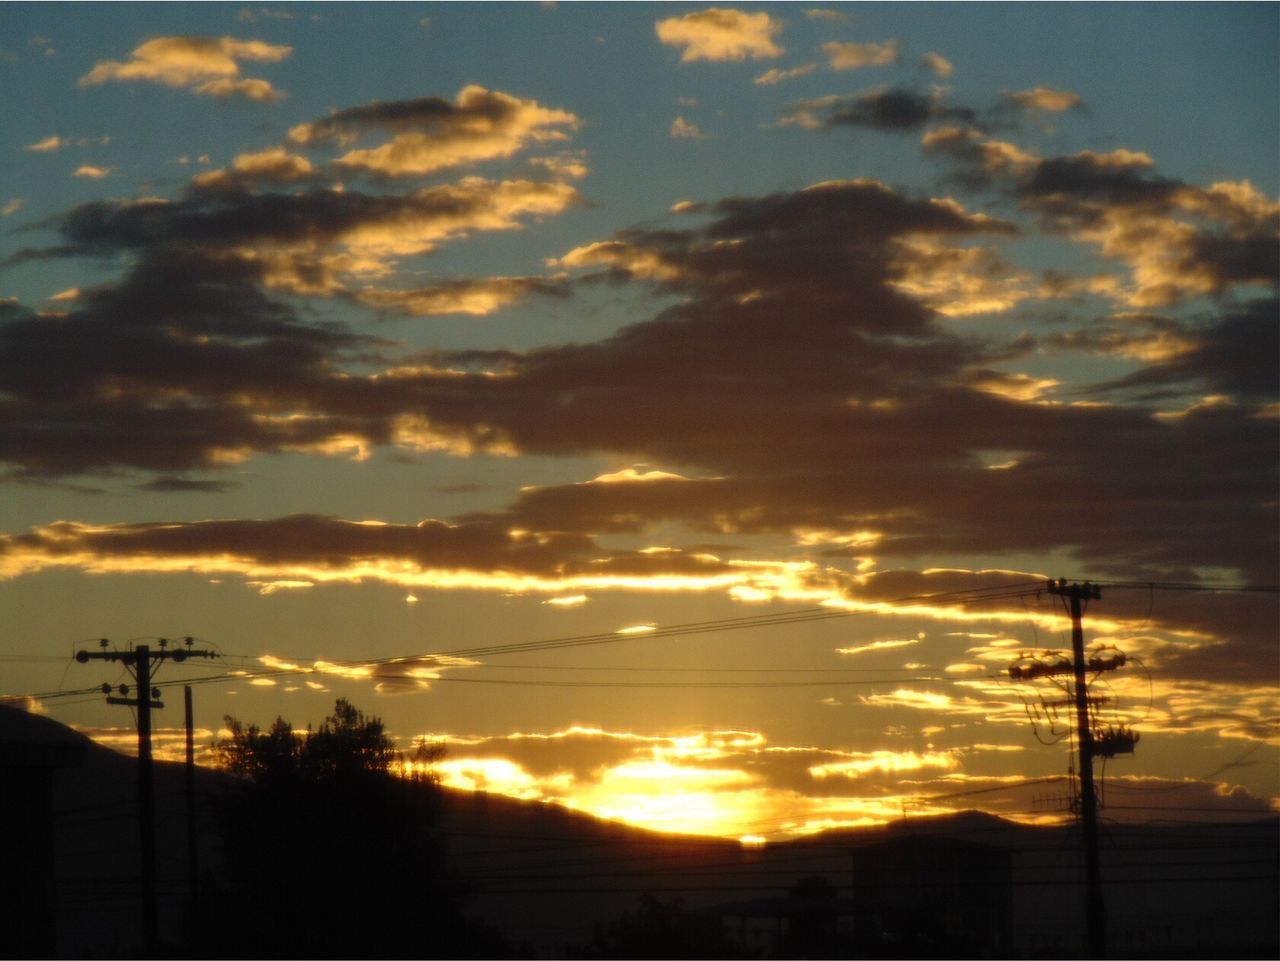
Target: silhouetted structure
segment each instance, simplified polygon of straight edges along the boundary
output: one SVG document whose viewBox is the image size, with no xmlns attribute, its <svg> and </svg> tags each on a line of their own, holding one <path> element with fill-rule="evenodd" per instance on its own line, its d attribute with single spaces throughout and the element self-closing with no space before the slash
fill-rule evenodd
<svg viewBox="0 0 1280 961">
<path fill-rule="evenodd" d="M 638 959 L 681 958 L 688 959 L 721 959 L 754 957 L 727 935 L 720 919 L 714 912 L 689 912 L 681 900 L 663 901 L 653 895 L 641 895 L 636 908 L 605 924 L 598 925 L 592 943 L 566 952 L 569 958 Z"/>
<path fill-rule="evenodd" d="M 856 941 L 860 949 L 873 956 L 962 957 L 1007 957 L 1013 952 L 1011 852 L 1003 848 L 949 838 L 922 836 L 905 836 L 851 849 Z"/>
<path fill-rule="evenodd" d="M 836 889 L 822 876 L 802 878 L 785 896 L 750 900 L 706 909 L 722 920 L 726 934 L 741 945 L 754 957 L 797 958 L 825 958 L 844 957 L 854 935 L 854 911 L 850 900 L 839 897 Z"/>
</svg>

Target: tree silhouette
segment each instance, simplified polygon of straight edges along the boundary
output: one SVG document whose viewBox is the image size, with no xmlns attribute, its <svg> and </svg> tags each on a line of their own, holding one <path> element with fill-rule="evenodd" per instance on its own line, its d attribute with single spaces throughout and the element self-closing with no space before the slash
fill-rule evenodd
<svg viewBox="0 0 1280 961">
<path fill-rule="evenodd" d="M 223 718 L 231 737 L 215 743 L 214 749 L 219 765 L 229 773 L 256 783 L 279 781 L 294 775 L 298 768 L 299 744 L 290 724 L 280 716 L 265 734 L 255 725 L 244 726 L 239 720 L 228 715 Z"/>
<path fill-rule="evenodd" d="M 226 717 L 229 736 L 214 744 L 221 765 L 240 780 L 219 803 L 224 879 L 214 894 L 224 911 L 200 932 L 198 950 L 205 955 L 228 957 L 443 957 L 514 956 L 517 950 L 500 935 L 461 915 L 470 889 L 446 866 L 445 847 L 433 830 L 440 792 L 431 777 L 398 777 L 392 766 L 401 758 L 378 717 L 367 716 L 342 698 L 318 728 L 300 735 L 281 717 L 267 730 Z M 440 757 L 440 749 L 422 744 L 414 760 L 429 761 Z"/>
<path fill-rule="evenodd" d="M 335 701 L 334 712 L 322 722 L 318 730 L 298 735 L 289 723 L 279 716 L 266 733 L 250 723 L 247 727 L 231 715 L 223 718 L 231 736 L 215 743 L 215 752 L 221 766 L 233 774 L 259 784 L 265 784 L 300 778 L 326 782 L 386 775 L 395 761 L 403 760 L 378 717 L 368 717 L 344 698 Z M 424 746 L 419 745 L 419 761 Z"/>
</svg>

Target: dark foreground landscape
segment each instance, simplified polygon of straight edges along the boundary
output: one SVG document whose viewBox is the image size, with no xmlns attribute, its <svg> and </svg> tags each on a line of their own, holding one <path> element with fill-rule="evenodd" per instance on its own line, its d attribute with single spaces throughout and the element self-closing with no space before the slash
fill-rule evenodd
<svg viewBox="0 0 1280 961">
<path fill-rule="evenodd" d="M 1084 954 L 1082 871 L 1074 828 L 1032 828 L 974 812 L 750 848 L 734 842 L 659 835 L 548 806 L 383 777 L 376 788 L 340 783 L 252 797 L 236 779 L 203 768 L 196 771 L 198 870 L 192 897 L 183 767 L 161 763 L 156 768 L 159 954 L 169 957 L 379 956 L 460 957 L 1078 957 Z M 0 707 L 0 775 L 5 812 L 3 956 L 138 957 L 142 952 L 135 762 L 45 718 Z M 1273 818 L 1236 824 L 1107 826 L 1102 838 L 1109 955 L 1117 957 L 1276 957 L 1280 950 L 1280 825 Z"/>
</svg>

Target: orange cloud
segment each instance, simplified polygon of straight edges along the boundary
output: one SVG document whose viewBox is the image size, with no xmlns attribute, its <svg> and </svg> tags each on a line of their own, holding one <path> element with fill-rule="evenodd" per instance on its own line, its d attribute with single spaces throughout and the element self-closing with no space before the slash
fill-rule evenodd
<svg viewBox="0 0 1280 961">
<path fill-rule="evenodd" d="M 339 218 L 330 231 L 311 230 L 287 237 L 258 237 L 228 249 L 221 255 L 261 266 L 265 286 L 304 294 L 329 295 L 346 290 L 348 277 L 381 277 L 391 273 L 395 258 L 428 253 L 446 242 L 458 240 L 478 232 L 522 229 L 522 218 L 550 216 L 561 213 L 581 200 L 571 185 L 521 180 L 493 181 L 470 176 L 456 182 L 425 187 L 367 208 L 361 216 Z M 457 312 L 476 314 L 487 313 L 533 292 L 557 295 L 563 292 L 554 278 L 495 278 L 487 280 L 454 280 L 431 288 L 403 291 L 367 288 L 356 296 L 372 307 L 422 315 Z M 314 194 L 298 203 L 332 208 L 344 204 L 344 194 L 335 193 L 333 202 Z M 269 151 L 269 162 L 300 174 L 302 167 Z M 207 187 L 243 179 L 243 174 L 211 174 Z"/>
<path fill-rule="evenodd" d="M 1074 92 L 1041 86 L 1007 95 L 1007 101 L 1032 111 L 1059 113 L 1077 109 L 1082 105 L 1082 98 Z"/>
<path fill-rule="evenodd" d="M 267 594 L 322 583 L 352 583 L 371 580 L 412 588 L 478 589 L 555 594 L 605 589 L 678 592 L 720 590 L 743 584 L 775 591 L 809 566 L 803 563 L 722 561 L 710 555 L 673 550 L 609 552 L 580 537 L 503 530 L 486 523 L 451 525 L 429 520 L 417 525 L 364 524 L 314 516 L 298 515 L 273 521 L 214 521 L 188 525 L 135 525 L 91 526 L 60 522 L 23 537 L 0 539 L 0 575 L 13 576 L 52 567 L 73 567 L 92 572 L 198 572 L 204 574 L 238 574 Z M 308 546 L 326 544 L 320 551 Z"/>
<path fill-rule="evenodd" d="M 377 147 L 350 150 L 335 161 L 341 167 L 392 177 L 423 175 L 444 168 L 508 157 L 532 144 L 544 144 L 567 139 L 566 130 L 575 130 L 580 122 L 574 114 L 471 84 L 462 90 L 454 103 L 438 98 L 372 104 L 341 111 L 317 121 L 301 124 L 291 129 L 288 137 L 297 144 L 310 145 L 332 141 L 347 145 L 376 130 L 391 130 L 395 136 Z"/>
<path fill-rule="evenodd" d="M 586 165 L 586 151 L 563 151 L 555 155 L 531 158 L 527 161 L 531 166 L 545 170 L 548 174 L 557 178 L 580 179 L 590 175 L 590 168 Z"/>
<path fill-rule="evenodd" d="M 262 151 L 240 154 L 235 157 L 230 170 L 216 170 L 199 173 L 192 178 L 192 184 L 199 188 L 230 188 L 256 182 L 266 182 L 274 184 L 287 184 L 307 179 L 316 173 L 316 168 L 304 157 L 290 153 L 281 146 Z"/>
<path fill-rule="evenodd" d="M 883 43 L 865 42 L 829 42 L 822 45 L 821 49 L 826 56 L 832 69 L 838 71 L 849 71 L 873 67 L 887 66 L 898 62 L 899 56 L 899 45 L 897 40 L 891 39 Z"/>
<path fill-rule="evenodd" d="M 788 69 L 772 68 L 754 79 L 754 84 L 762 86 L 775 85 L 784 81 L 812 74 L 817 68 L 817 64 L 809 63 Z"/>
<path fill-rule="evenodd" d="M 1022 149 L 1011 143 L 992 139 L 977 129 L 948 126 L 927 131 L 922 138 L 921 144 L 926 153 L 948 153 L 978 162 L 982 169 L 990 173 L 1019 173 L 1033 168 L 1039 161 L 1039 157 Z"/>
<path fill-rule="evenodd" d="M 68 141 L 56 135 L 53 135 L 40 141 L 26 146 L 24 149 L 28 151 L 39 152 L 52 152 L 68 145 Z"/>
<path fill-rule="evenodd" d="M 894 267 L 897 276 L 889 282 L 896 288 L 915 297 L 946 316 L 963 316 L 1007 311 L 1035 293 L 1030 275 L 1011 266 L 991 247 L 960 247 L 944 244 L 932 239 L 916 237 L 899 240 Z"/>
<path fill-rule="evenodd" d="M 745 59 L 766 59 L 781 56 L 785 51 L 774 42 L 774 38 L 782 32 L 782 24 L 763 12 L 750 14 L 727 8 L 712 8 L 656 22 L 655 29 L 660 42 L 668 46 L 684 47 L 680 62 L 707 61 L 741 61 Z"/>
<path fill-rule="evenodd" d="M 367 287 L 356 296 L 363 303 L 372 307 L 415 316 L 429 316 L 453 314 L 484 316 L 511 305 L 534 293 L 564 297 L 565 289 L 559 278 L 519 277 L 493 277 L 473 280 L 459 279 L 444 281 L 432 286 L 407 290 L 392 290 Z"/>
<path fill-rule="evenodd" d="M 940 77 L 950 77 L 954 70 L 952 62 L 938 53 L 930 51 L 922 55 L 919 59 L 921 66 Z"/>
<path fill-rule="evenodd" d="M 257 101 L 272 101 L 280 96 L 267 80 L 240 77 L 240 61 L 271 63 L 280 62 L 292 53 L 292 47 L 272 44 L 257 40 L 239 40 L 231 37 L 213 38 L 186 36 L 156 37 L 136 47 L 129 61 L 101 61 L 79 80 L 81 88 L 113 82 L 143 80 L 177 88 L 186 88 L 197 94 L 218 97 L 240 96 Z"/>
<path fill-rule="evenodd" d="M 1087 150 L 1066 156 L 1042 158 L 1010 144 L 990 139 L 973 128 L 950 127 L 928 132 L 921 141 L 925 152 L 950 156 L 967 167 L 963 177 L 979 182 L 1009 179 L 1015 186 L 1022 206 L 1040 214 L 1044 228 L 1097 248 L 1104 258 L 1122 263 L 1131 271 L 1129 285 L 1107 277 L 1084 278 L 1074 288 L 1110 296 L 1134 308 L 1165 307 L 1194 297 L 1215 296 L 1243 285 L 1275 289 L 1274 259 L 1280 228 L 1280 206 L 1247 181 L 1216 183 L 1204 188 L 1157 174 L 1153 158 L 1144 152 L 1120 148 L 1106 152 Z M 1074 96 L 1038 88 L 1027 101 L 1061 105 Z M 1070 292 L 1071 284 L 1046 285 L 1046 293 Z"/>
<path fill-rule="evenodd" d="M 670 136 L 675 139 L 691 139 L 696 140 L 705 138 L 705 134 L 700 129 L 696 123 L 688 122 L 681 116 L 677 116 L 673 122 L 670 129 Z"/>
<path fill-rule="evenodd" d="M 428 655 L 367 662 L 314 660 L 308 664 L 285 660 L 268 654 L 257 658 L 269 674 L 292 676 L 296 674 L 326 675 L 347 680 L 372 682 L 376 693 L 386 695 L 395 694 L 418 693 L 430 689 L 430 681 L 439 680 L 445 670 L 480 666 L 478 662 L 467 658 L 444 655 Z M 271 677 L 249 674 L 249 684 L 275 684 Z M 322 685 L 307 680 L 307 686 L 313 689 L 321 689 Z"/>
<path fill-rule="evenodd" d="M 919 638 L 910 638 L 908 639 L 897 639 L 879 640 L 859 645 L 836 649 L 838 654 L 847 655 L 852 655 L 905 647 L 919 644 Z"/>
<path fill-rule="evenodd" d="M 954 749 L 844 751 L 796 745 L 773 745 L 757 732 L 711 731 L 677 735 L 654 735 L 577 726 L 545 733 L 526 732 L 495 736 L 425 734 L 423 740 L 446 744 L 451 754 L 435 767 L 445 785 L 545 801 L 656 830 L 737 838 L 748 835 L 771 840 L 802 836 L 827 829 L 899 821 L 907 809 L 914 817 L 977 808 L 1018 820 L 1054 822 L 1068 819 L 1066 814 L 1029 813 L 1045 779 L 1007 772 L 1009 755 L 1025 753 L 1021 744 L 981 743 Z M 1183 785 L 1156 777 L 1134 782 L 1134 788 L 1185 788 L 1180 804 L 1195 796 L 1214 810 L 1265 810 L 1265 802 L 1227 784 Z M 844 793 L 856 782 L 857 792 Z"/>
</svg>

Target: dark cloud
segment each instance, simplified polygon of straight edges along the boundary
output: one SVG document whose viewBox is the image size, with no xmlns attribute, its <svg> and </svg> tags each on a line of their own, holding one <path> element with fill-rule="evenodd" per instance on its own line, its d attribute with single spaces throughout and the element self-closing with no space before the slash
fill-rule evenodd
<svg viewBox="0 0 1280 961">
<path fill-rule="evenodd" d="M 577 129 L 579 118 L 567 111 L 543 106 L 536 102 L 472 85 L 461 90 L 455 103 L 436 97 L 390 102 L 376 102 L 339 111 L 319 120 L 294 127 L 289 135 L 294 144 L 311 145 L 334 141 L 347 147 L 373 131 L 391 131 L 393 138 L 375 147 L 349 151 L 335 161 L 338 167 L 360 171 L 384 178 L 424 175 L 440 169 L 507 157 L 529 145 L 566 140 L 566 130 Z"/>
<path fill-rule="evenodd" d="M 476 576 L 478 584 L 486 577 L 562 579 L 580 577 L 599 579 L 671 576 L 709 577 L 733 573 L 734 568 L 710 556 L 679 551 L 646 552 L 604 549 L 582 534 L 527 534 L 487 521 L 453 524 L 431 519 L 412 525 L 351 522 L 327 516 L 301 514 L 266 520 L 225 520 L 190 522 L 163 522 L 90 526 L 61 521 L 26 533 L 0 536 L 0 557 L 13 569 L 34 569 L 69 562 L 92 569 L 145 570 L 158 561 L 176 562 L 192 570 L 214 573 L 232 570 L 259 577 L 294 576 L 356 580 L 365 577 L 412 582 L 415 576 L 443 572 Z"/>
<path fill-rule="evenodd" d="M 248 244 L 331 244 L 349 240 L 356 231 L 373 237 L 366 243 L 381 250 L 379 231 L 386 231 L 385 243 L 402 253 L 422 252 L 442 238 L 479 229 L 478 219 L 487 222 L 520 212 L 528 202 L 558 205 L 576 200 L 576 193 L 562 185 L 519 181 L 493 182 L 473 178 L 459 183 L 433 186 L 401 194 L 375 194 L 352 190 L 310 189 L 302 192 L 197 196 L 178 201 L 97 202 L 77 207 L 55 222 L 73 252 L 113 253 L 121 250 L 172 247 L 204 249 L 235 247 Z"/>
<path fill-rule="evenodd" d="M 691 477 L 525 490 L 511 508 L 512 516 L 542 529 L 635 530 L 656 519 L 677 519 L 703 530 L 738 533 L 806 528 L 880 531 L 884 539 L 865 550 L 878 555 L 969 554 L 1070 549 L 1086 564 L 1166 571 L 1207 563 L 1269 577 L 1276 554 L 1272 485 L 1276 445 L 1272 430 L 1249 409 L 1202 409 L 1178 418 L 1156 418 L 1150 409 L 1033 403 L 1006 393 L 1000 379 L 983 374 L 988 347 L 941 332 L 930 313 L 889 285 L 892 238 L 919 229 L 964 236 L 984 227 L 955 208 L 911 200 L 864 181 L 759 199 L 723 201 L 710 225 L 694 231 L 632 231 L 564 258 L 572 266 L 600 265 L 686 294 L 688 301 L 599 344 L 545 349 L 494 359 L 505 375 L 453 383 L 449 397 L 424 400 L 438 427 L 453 419 L 499 426 L 519 449 L 545 453 L 620 451 Z"/>
<path fill-rule="evenodd" d="M 476 98 L 471 104 L 460 105 L 441 97 L 427 97 L 396 101 L 378 101 L 333 112 L 321 119 L 295 127 L 290 136 L 293 141 L 304 144 L 348 137 L 376 129 L 398 132 L 426 128 L 446 130 L 464 128 L 475 123 L 479 119 L 489 123 L 501 121 L 512 113 L 515 105 L 509 100 L 489 96 Z"/>
<path fill-rule="evenodd" d="M 146 571 L 179 569 L 210 574 L 238 573 L 269 589 L 278 578 L 304 582 L 378 580 L 409 585 L 440 583 L 442 578 L 460 587 L 557 590 L 559 586 L 636 586 L 648 579 L 686 578 L 706 584 L 749 579 L 753 570 L 770 577 L 768 564 L 733 564 L 696 550 L 633 551 L 606 548 L 585 533 L 526 533 L 508 528 L 506 518 L 478 518 L 455 523 L 427 520 L 415 525 L 362 523 L 315 515 L 294 515 L 272 519 L 89 525 L 60 521 L 25 533 L 0 536 L 0 569 L 10 576 L 67 564 L 88 571 Z M 1272 594 L 1150 592 L 1104 586 L 1102 599 L 1091 607 L 1094 617 L 1129 625 L 1108 638 L 1132 653 L 1142 653 L 1162 679 L 1212 680 L 1239 683 L 1256 682 L 1258 665 L 1271 656 L 1280 601 Z M 861 603 L 893 606 L 905 603 L 979 614 L 1013 609 L 1023 615 L 1061 613 L 1058 600 L 1046 593 L 1024 601 L 964 599 L 953 595 L 1002 588 L 1033 591 L 1040 576 L 1012 571 L 927 570 L 893 569 L 855 576 L 814 570 L 807 588 Z M 1151 650 L 1149 634 L 1169 631 L 1199 635 L 1196 641 L 1163 642 Z"/>
<path fill-rule="evenodd" d="M 1086 153 L 1045 159 L 1021 169 L 1014 188 L 1022 206 L 1037 213 L 1049 229 L 1073 234 L 1083 242 L 1098 244 L 1106 257 L 1122 261 L 1133 270 L 1134 286 L 1127 294 L 1128 303 L 1138 307 L 1165 306 L 1194 296 L 1219 295 L 1245 284 L 1275 288 L 1280 281 L 1280 207 L 1246 183 L 1221 183 L 1205 188 L 1156 174 L 1152 160 L 1144 155 L 1120 150 L 1107 154 Z"/>
<path fill-rule="evenodd" d="M 567 183 L 470 178 L 405 191 L 334 189 L 321 185 L 331 172 L 278 147 L 237 156 L 229 168 L 198 175 L 180 199 L 100 202 L 80 205 L 33 228 L 56 230 L 58 244 L 19 251 L 7 263 L 88 255 L 127 264 L 122 279 L 60 297 L 61 312 L 35 313 L 15 303 L 0 304 L 0 456 L 20 479 L 48 478 L 120 468 L 139 468 L 167 474 L 226 465 L 259 452 L 361 449 L 413 436 L 410 446 L 438 446 L 421 418 L 420 383 L 375 354 L 387 346 L 306 314 L 285 294 L 332 297 L 404 314 L 488 313 L 530 295 L 565 296 L 561 277 L 460 278 L 413 290 L 380 290 L 369 282 L 392 271 L 403 257 L 417 256 L 475 232 L 518 229 L 525 218 L 557 214 L 580 199 Z M 428 153 L 446 165 L 508 155 L 528 143 L 559 139 L 576 117 L 498 92 L 468 86 L 454 106 L 437 100 L 374 104 L 336 114 L 293 139 L 322 141 L 380 127 L 415 137 L 360 162 L 371 169 L 415 163 Z M 460 444 L 492 433 L 476 427 L 455 432 Z"/>
<path fill-rule="evenodd" d="M 440 493 L 449 494 L 462 494 L 484 492 L 492 489 L 489 485 L 473 482 L 460 482 L 462 483 L 437 485 L 432 489 Z"/>
<path fill-rule="evenodd" d="M 12 266 L 18 266 L 26 263 L 50 260 L 66 257 L 80 256 L 91 253 L 89 249 L 79 245 L 64 244 L 45 247 L 24 247 L 5 258 L 0 264 L 7 267 Z"/>
<path fill-rule="evenodd" d="M 269 449 L 317 436 L 314 424 L 261 421 L 245 398 L 276 394 L 279 398 L 325 376 L 331 358 L 366 350 L 371 342 L 328 325 L 300 322 L 288 307 L 264 295 L 255 285 L 256 268 L 231 261 L 214 262 L 178 253 L 146 257 L 119 282 L 83 292 L 64 315 L 16 314 L 0 325 L 0 456 L 26 474 L 57 476 L 116 466 L 137 466 L 165 472 L 217 465 L 224 456 L 243 449 Z"/>
<path fill-rule="evenodd" d="M 1165 208 L 1185 186 L 1179 181 L 1155 174 L 1150 159 L 1141 154 L 1119 151 L 1104 155 L 1087 151 L 1071 156 L 1042 159 L 1018 185 L 1019 195 L 1026 204 L 1046 214 L 1074 218 L 1086 216 L 1094 204 L 1104 207 L 1117 206 L 1143 206 Z"/>
<path fill-rule="evenodd" d="M 1185 270 L 1201 270 L 1208 275 L 1213 285 L 1213 293 L 1222 292 L 1240 284 L 1280 285 L 1280 237 L 1272 224 L 1262 223 L 1239 232 L 1219 231 L 1203 231 L 1196 234 L 1191 240 L 1180 264 Z"/>
<path fill-rule="evenodd" d="M 569 187 L 520 181 L 494 182 L 473 180 L 394 195 L 312 189 L 292 194 L 200 193 L 176 202 L 95 203 L 75 208 L 55 221 L 68 243 L 54 251 L 129 256 L 133 262 L 120 280 L 79 292 L 60 314 L 38 314 L 11 302 L 0 312 L 0 456 L 24 476 L 54 477 L 118 467 L 174 472 L 224 465 L 256 452 L 328 448 L 341 440 L 368 445 L 390 444 L 402 419 L 417 412 L 410 379 L 351 376 L 350 367 L 366 366 L 384 344 L 301 314 L 294 305 L 269 290 L 351 296 L 340 272 L 345 257 L 375 262 L 416 252 L 477 229 L 510 229 L 525 211 L 556 211 L 576 196 Z M 490 311 L 529 293 L 561 294 L 563 285 L 551 278 L 492 278 L 447 284 L 437 291 L 361 291 L 360 298 L 387 308 Z"/>
<path fill-rule="evenodd" d="M 211 493 L 219 493 L 236 488 L 238 484 L 227 481 L 169 476 L 163 476 L 141 485 L 137 485 L 136 489 L 150 493 L 186 493 L 190 492 Z"/>
<path fill-rule="evenodd" d="M 1263 404 L 1280 399 L 1280 368 L 1275 359 L 1280 356 L 1280 302 L 1272 297 L 1247 303 L 1208 324 L 1194 326 L 1166 321 L 1157 325 L 1151 336 L 1112 329 L 1096 340 L 1103 351 L 1141 350 L 1148 343 L 1158 350 L 1161 338 L 1173 341 L 1166 354 L 1122 378 L 1098 385 L 1095 389 L 1105 391 L 1132 391 L 1139 396 L 1154 398 L 1182 395 L 1192 388 Z"/>
<path fill-rule="evenodd" d="M 671 460 L 696 457 L 707 470 L 734 474 L 723 478 L 578 485 L 524 490 L 511 508 L 512 517 L 552 529 L 635 530 L 656 519 L 674 519 L 704 530 L 738 534 L 813 529 L 849 536 L 868 529 L 880 533 L 851 552 L 880 557 L 997 555 L 1009 551 L 1046 554 L 1068 549 L 1084 570 L 1108 568 L 1108 573 L 1180 576 L 1196 565 L 1236 568 L 1265 583 L 1274 577 L 1276 546 L 1270 492 L 1274 486 L 1275 440 L 1270 426 L 1244 409 L 1208 409 L 1168 422 L 1117 408 L 1043 408 L 982 397 L 974 392 L 924 390 L 933 397 L 892 412 L 850 411 L 841 416 L 766 419 L 758 407 L 745 414 L 762 446 L 744 453 L 703 425 L 704 415 L 686 414 L 697 442 L 681 450 L 655 440 L 647 448 L 667 447 Z M 1000 451 L 1015 464 L 990 470 L 981 452 Z"/>
<path fill-rule="evenodd" d="M 1192 578 L 1202 569 L 1232 570 L 1264 582 L 1274 577 L 1276 556 L 1275 431 L 1253 406 L 1202 406 L 1171 417 L 1140 406 L 1082 406 L 1044 400 L 1028 380 L 999 367 L 1026 347 L 958 335 L 900 285 L 903 248 L 925 241 L 942 248 L 1016 233 L 1009 222 L 967 211 L 955 201 L 905 196 L 873 180 L 854 180 L 709 204 L 698 226 L 634 228 L 565 254 L 559 265 L 678 295 L 678 302 L 600 342 L 502 351 L 438 351 L 396 363 L 367 363 L 381 346 L 308 321 L 260 290 L 270 266 L 211 253 L 274 240 L 340 236 L 351 225 L 396 221 L 386 210 L 434 211 L 438 194 L 218 198 L 170 205 L 98 205 L 69 214 L 64 230 L 76 243 L 140 251 L 142 263 L 118 285 L 92 292 L 60 319 L 17 316 L 0 333 L 5 457 L 31 472 L 64 473 L 127 464 L 173 473 L 273 449 L 337 450 L 346 445 L 624 457 L 681 474 L 525 489 L 507 509 L 461 519 L 457 532 L 342 529 L 333 557 L 414 556 L 408 543 L 443 550 L 457 538 L 494 537 L 489 563 L 528 571 L 558 555 L 558 577 L 577 570 L 643 577 L 682 569 L 704 573 L 722 563 L 689 555 L 594 553 L 592 537 L 674 521 L 705 535 L 790 534 L 819 550 L 846 549 L 889 558 L 1066 553 L 1085 572 Z M 1083 199 L 1139 196 L 1144 175 L 1107 175 L 1107 162 L 1131 168 L 1143 161 L 1116 155 L 1027 180 Z M 1253 223 L 1254 194 L 1205 191 L 1191 200 L 1223 223 Z M 190 283 L 164 273 L 185 236 L 201 244 Z M 105 551 L 179 534 L 142 529 L 105 535 Z M 1208 379 L 1228 377 L 1229 355 L 1206 352 L 1193 361 Z M 271 531 L 271 543 L 319 550 L 306 523 L 297 532 Z M 513 527 L 551 537 L 546 549 L 505 542 Z M 1163 383 L 1184 376 L 1155 362 L 1149 376 Z M 1261 314 L 1241 327 L 1262 336 Z M 1167 198 L 1188 196 L 1156 183 Z"/>
<path fill-rule="evenodd" d="M 1246 181 L 1216 183 L 1206 188 L 1158 174 L 1151 156 L 1126 149 L 1042 158 L 970 128 L 947 128 L 927 133 L 921 142 L 926 153 L 951 159 L 957 166 L 957 181 L 972 188 L 995 186 L 1008 190 L 1022 208 L 1037 215 L 1043 228 L 1098 247 L 1104 257 L 1124 263 L 1133 273 L 1133 283 L 1112 293 L 1130 306 L 1144 308 L 1167 306 L 1193 297 L 1222 295 L 1246 284 L 1274 289 L 1280 281 L 1280 207 Z"/>
<path fill-rule="evenodd" d="M 889 132 L 909 132 L 918 130 L 935 121 L 953 121 L 958 123 L 973 124 L 977 122 L 977 113 L 971 108 L 946 106 L 936 95 L 928 95 L 911 89 L 889 87 L 873 89 L 852 96 L 830 96 L 788 105 L 782 112 L 781 122 L 812 128 L 863 127 Z"/>
<path fill-rule="evenodd" d="M 301 319 L 291 306 L 261 291 L 262 267 L 234 259 L 211 260 L 196 253 L 173 250 L 148 252 L 119 282 L 81 292 L 64 315 L 27 317 L 0 328 L 0 384 L 12 402 L 32 405 L 47 430 L 60 420 L 68 428 L 76 410 L 91 416 L 96 406 L 109 421 L 113 410 L 142 417 L 181 414 L 191 419 L 190 446 L 210 443 L 219 434 L 195 427 L 203 417 L 226 428 L 240 422 L 253 432 L 254 398 L 276 398 L 277 405 L 333 375 L 332 361 L 362 357 L 378 343 L 333 324 Z M 101 439 L 104 444 L 115 438 L 128 444 L 129 431 L 111 431 Z M 242 439 L 234 429 L 221 439 L 235 445 Z M 96 445 L 88 445 L 82 455 L 91 465 Z"/>
</svg>

